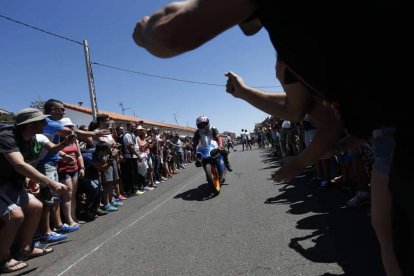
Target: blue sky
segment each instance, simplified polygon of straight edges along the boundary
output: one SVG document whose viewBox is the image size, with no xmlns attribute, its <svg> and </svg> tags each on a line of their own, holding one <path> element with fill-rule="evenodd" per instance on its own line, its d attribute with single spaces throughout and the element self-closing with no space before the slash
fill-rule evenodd
<svg viewBox="0 0 414 276">
<path fill-rule="evenodd" d="M 202 82 L 225 84 L 227 80 L 223 73 L 231 70 L 243 77 L 248 86 L 268 86 L 281 85 L 275 77 L 275 52 L 269 40 L 267 32 L 263 30 L 253 37 L 245 37 L 237 27 L 231 29 L 196 50 L 171 59 L 158 59 L 134 44 L 131 35 L 137 21 L 169 3 L 167 0 L 83 1 L 78 0 L 66 1 L 15 1 L 8 0 L 0 2 L 0 14 L 78 41 L 87 40 L 91 50 L 91 61 L 97 62 L 151 74 Z M 141 118 L 175 124 L 173 113 L 179 112 L 177 120 L 180 125 L 195 126 L 195 118 L 200 115 L 208 115 L 212 124 L 222 131 L 226 130 L 239 133 L 242 128 L 253 129 L 254 123 L 266 118 L 266 114 L 256 109 L 240 99 L 236 99 L 226 93 L 224 87 L 207 86 L 183 83 L 142 76 L 102 67 L 93 67 L 99 109 L 122 113 L 118 103 L 123 101 L 126 115 L 135 115 Z M 68 103 L 84 102 L 84 106 L 90 106 L 83 46 L 45 34 L 0 18 L 0 91 L 1 95 L 0 108 L 15 112 L 26 107 L 39 96 L 43 99 L 55 98 Z M 279 86 L 265 91 L 283 91 Z"/>
</svg>

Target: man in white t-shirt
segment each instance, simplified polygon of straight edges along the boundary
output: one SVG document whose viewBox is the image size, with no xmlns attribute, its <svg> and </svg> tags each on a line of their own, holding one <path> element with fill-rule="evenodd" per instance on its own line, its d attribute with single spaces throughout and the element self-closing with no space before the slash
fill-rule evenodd
<svg viewBox="0 0 414 276">
<path fill-rule="evenodd" d="M 102 202 L 104 205 L 103 210 L 108 212 L 117 211 L 117 208 L 123 206 L 123 203 L 115 201 L 113 195 L 114 185 L 115 187 L 115 191 L 119 194 L 120 189 L 119 188 L 119 176 L 117 164 L 116 159 L 118 152 L 116 143 L 111 134 L 100 137 L 94 138 L 94 143 L 95 147 L 98 142 L 107 142 L 112 148 L 111 152 L 111 156 L 108 156 L 108 162 L 111 162 L 111 167 L 105 172 L 101 172 L 103 187 Z M 105 114 L 98 114 L 97 117 L 97 122 L 99 126 L 96 130 L 105 130 L 109 129 L 110 121 L 109 116 Z"/>
<path fill-rule="evenodd" d="M 242 150 L 243 152 L 245 147 L 247 140 L 246 134 L 243 128 L 241 131 L 240 137 L 241 136 L 242 149 L 243 148 Z M 246 151 L 248 149 L 247 145 L 246 147 Z"/>
<path fill-rule="evenodd" d="M 232 148 L 234 152 L 238 150 L 235 150 L 232 143 L 232 139 L 229 135 L 227 136 L 226 137 L 226 143 L 228 151 L 231 152 L 229 151 L 231 147 Z"/>
<path fill-rule="evenodd" d="M 121 166 L 122 178 L 125 192 L 130 195 L 134 192 L 137 196 L 144 193 L 138 189 L 138 161 L 140 161 L 139 153 L 139 148 L 136 137 L 134 133 L 136 129 L 136 124 L 132 122 L 128 122 L 126 125 L 128 130 L 124 132 L 123 141 L 123 152 L 124 162 L 121 162 Z"/>
<path fill-rule="evenodd" d="M 247 141 L 246 146 L 247 150 L 249 147 L 251 151 L 252 149 L 252 141 L 250 133 L 246 130 L 248 129 L 245 129 L 245 133 Z"/>
</svg>

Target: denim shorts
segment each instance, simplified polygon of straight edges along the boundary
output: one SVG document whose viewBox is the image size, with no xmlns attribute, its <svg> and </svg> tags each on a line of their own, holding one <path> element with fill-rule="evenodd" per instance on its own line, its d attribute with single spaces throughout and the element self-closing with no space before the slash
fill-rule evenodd
<svg viewBox="0 0 414 276">
<path fill-rule="evenodd" d="M 102 182 L 104 183 L 108 182 L 112 182 L 116 180 L 119 180 L 119 177 L 117 164 L 115 160 L 113 160 L 113 165 L 105 172 L 101 173 L 102 177 Z"/>
<path fill-rule="evenodd" d="M 14 189 L 12 183 L 0 184 L 0 217 L 6 215 L 16 208 L 23 208 L 28 203 L 30 199 L 35 197 L 31 194 L 27 193 L 25 188 L 18 190 Z"/>
<path fill-rule="evenodd" d="M 59 179 L 59 180 L 63 180 L 75 177 L 78 177 L 78 171 L 74 172 L 60 172 L 58 173 Z"/>
<path fill-rule="evenodd" d="M 43 174 L 47 177 L 57 182 L 59 181 L 57 169 L 57 166 L 49 164 L 45 164 L 41 165 L 38 165 L 37 168 L 39 171 L 39 172 Z M 43 203 L 49 205 L 53 205 L 55 200 L 61 202 L 61 196 L 57 194 L 56 194 L 52 196 L 51 200 L 44 200 Z"/>
<path fill-rule="evenodd" d="M 381 129 L 375 130 L 374 133 L 373 146 L 373 150 L 375 157 L 375 161 L 373 167 L 373 169 L 378 171 L 382 173 L 389 174 L 392 157 L 395 145 L 395 141 L 394 136 L 395 132 L 395 128 L 387 127 L 381 127 Z"/>
</svg>

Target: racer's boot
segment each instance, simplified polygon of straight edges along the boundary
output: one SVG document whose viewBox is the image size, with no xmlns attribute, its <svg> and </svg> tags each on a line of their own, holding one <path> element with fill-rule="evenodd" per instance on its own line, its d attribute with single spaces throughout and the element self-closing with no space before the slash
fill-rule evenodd
<svg viewBox="0 0 414 276">
<path fill-rule="evenodd" d="M 232 172 L 233 170 L 228 160 L 228 155 L 223 155 L 224 161 L 225 164 L 229 172 Z"/>
</svg>

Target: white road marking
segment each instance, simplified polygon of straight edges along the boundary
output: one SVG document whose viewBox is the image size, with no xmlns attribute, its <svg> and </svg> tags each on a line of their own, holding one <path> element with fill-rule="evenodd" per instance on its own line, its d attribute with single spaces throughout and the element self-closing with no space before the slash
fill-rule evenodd
<svg viewBox="0 0 414 276">
<path fill-rule="evenodd" d="M 198 176 L 194 179 L 190 180 L 190 182 L 185 185 L 178 191 L 170 197 L 160 204 L 136 220 L 135 221 L 119 231 L 114 235 L 109 238 L 105 241 L 103 242 L 91 251 L 82 257 L 71 265 L 66 269 L 59 274 L 57 275 L 60 276 L 64 274 L 81 261 L 96 251 L 105 244 L 109 243 L 111 240 L 127 229 L 134 225 L 142 219 L 144 218 L 163 205 L 178 194 L 187 186 L 195 181 L 202 176 L 205 175 L 204 172 Z"/>
</svg>

